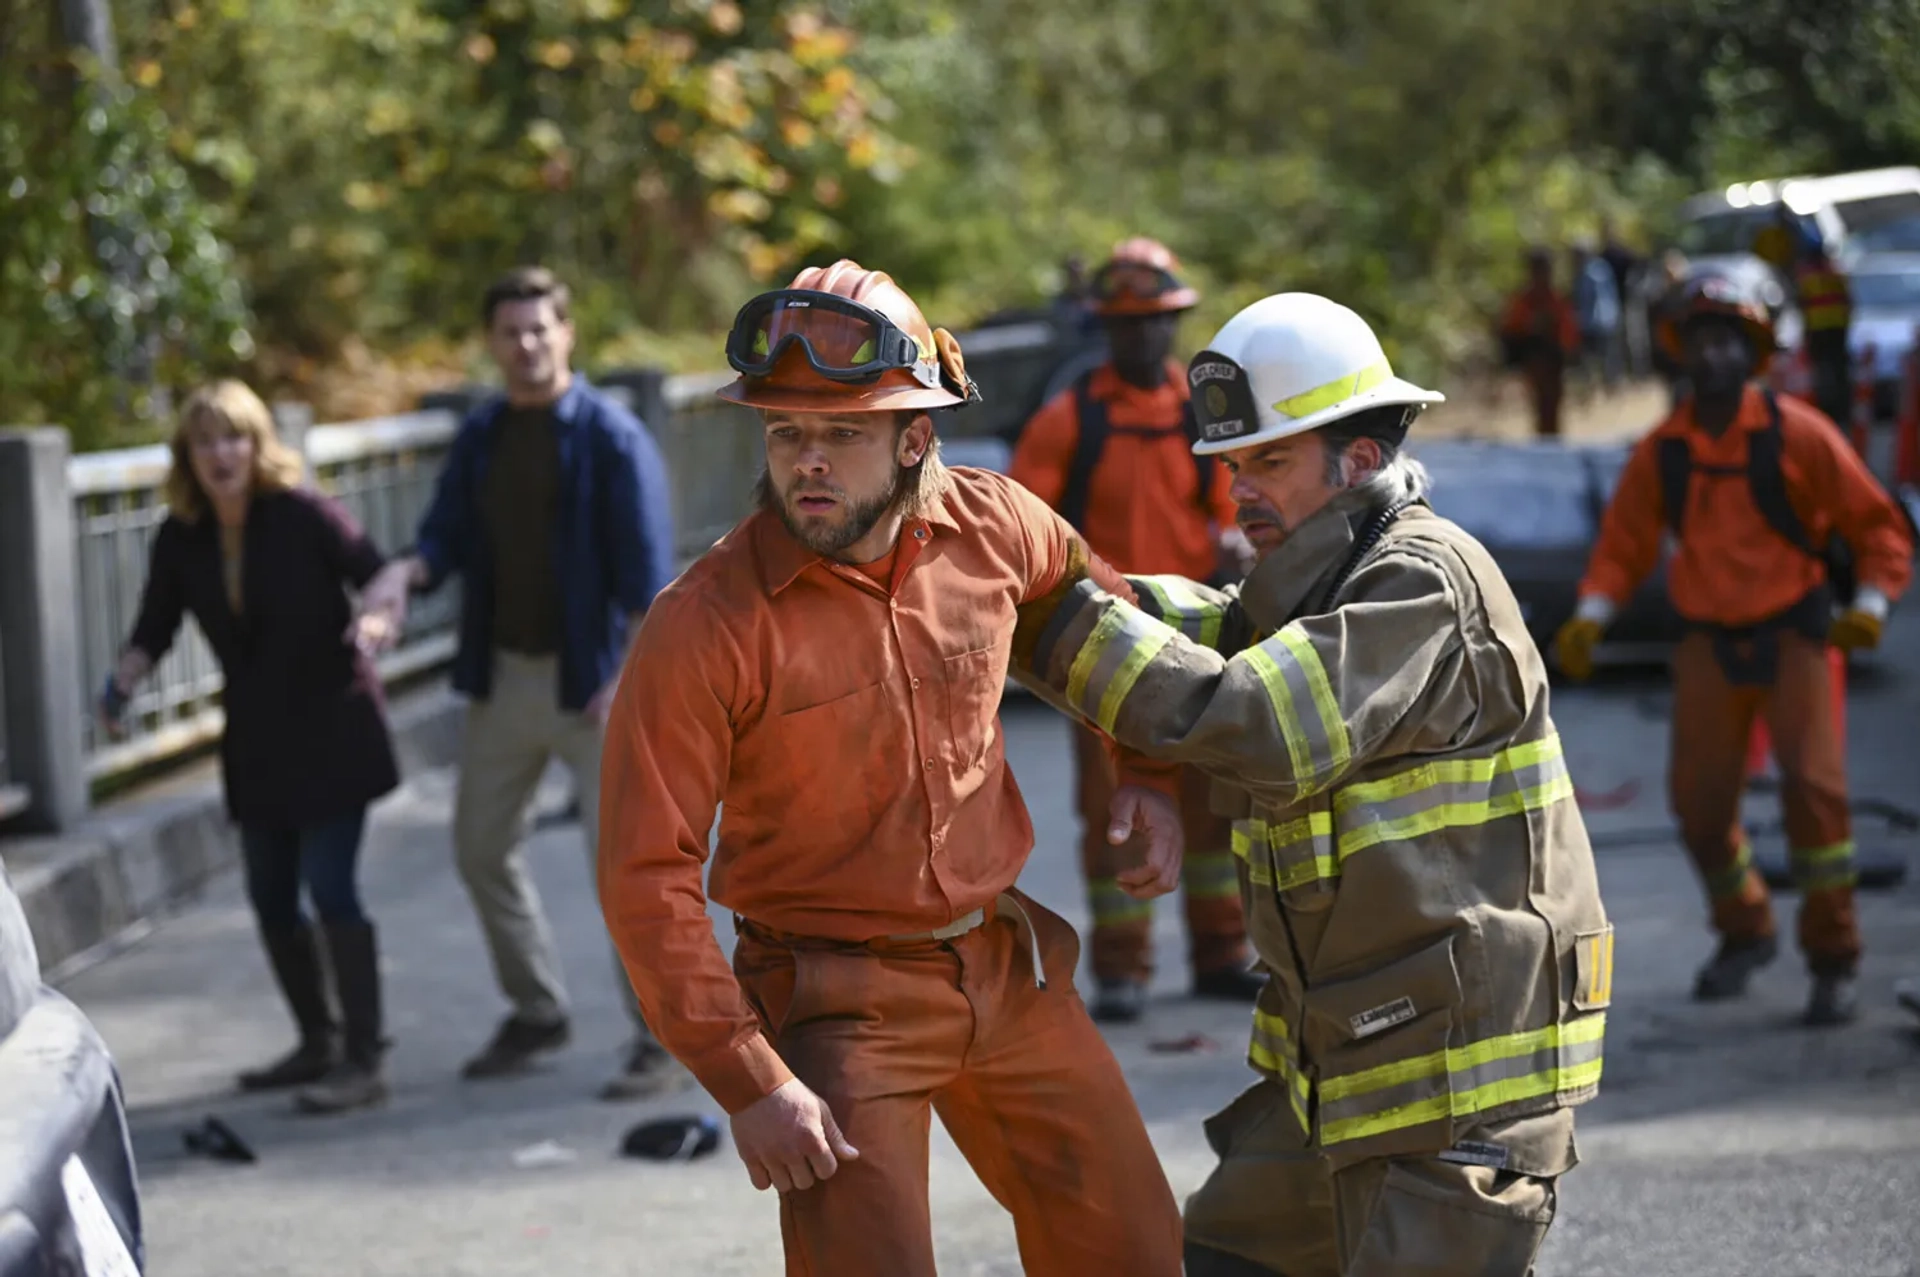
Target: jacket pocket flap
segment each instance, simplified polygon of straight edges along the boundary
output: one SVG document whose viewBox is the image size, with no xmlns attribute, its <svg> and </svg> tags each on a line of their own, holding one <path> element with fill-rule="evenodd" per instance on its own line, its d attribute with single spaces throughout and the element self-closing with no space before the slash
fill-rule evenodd
<svg viewBox="0 0 1920 1277">
<path fill-rule="evenodd" d="M 1358 977 L 1315 986 L 1306 993 L 1305 1046 L 1314 1055 L 1393 1035 L 1397 1028 L 1434 1012 L 1450 1013 L 1460 1000 L 1460 985 L 1453 959 L 1450 936 Z"/>
</svg>

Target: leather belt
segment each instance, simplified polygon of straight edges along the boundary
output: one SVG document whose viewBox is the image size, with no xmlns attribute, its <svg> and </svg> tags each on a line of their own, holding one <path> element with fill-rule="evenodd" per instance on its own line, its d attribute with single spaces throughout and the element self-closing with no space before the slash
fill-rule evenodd
<svg viewBox="0 0 1920 1277">
<path fill-rule="evenodd" d="M 1036 988 L 1045 990 L 1047 984 L 1038 935 L 1030 917 L 1017 896 L 1010 891 L 1001 893 L 988 905 L 974 909 L 945 925 L 926 932 L 885 936 L 871 943 L 906 944 L 950 940 L 977 930 L 1005 910 L 1015 918 L 1017 926 L 1024 932 L 1031 956 Z M 763 927 L 736 914 L 736 927 L 741 930 L 751 930 L 779 942 L 804 942 L 807 938 Z M 860 941 L 839 947 L 860 947 Z"/>
</svg>

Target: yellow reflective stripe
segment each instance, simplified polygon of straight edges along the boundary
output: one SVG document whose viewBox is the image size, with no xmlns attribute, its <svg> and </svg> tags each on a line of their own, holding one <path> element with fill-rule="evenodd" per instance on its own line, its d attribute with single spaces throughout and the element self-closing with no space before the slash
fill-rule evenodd
<svg viewBox="0 0 1920 1277">
<path fill-rule="evenodd" d="M 1302 418 L 1346 400 L 1380 384 L 1392 376 L 1390 362 L 1384 357 L 1375 363 L 1354 373 L 1277 402 L 1271 406 L 1276 411 L 1291 418 Z"/>
<path fill-rule="evenodd" d="M 1250 667 L 1254 669 L 1267 691 L 1275 712 L 1279 729 L 1287 748 L 1294 775 L 1300 777 L 1310 775 L 1310 760 L 1298 713 L 1283 674 L 1266 650 L 1265 645 L 1251 648 L 1243 655 Z"/>
<path fill-rule="evenodd" d="M 1253 845 L 1257 834 L 1263 850 L 1280 851 L 1298 844 L 1311 844 L 1316 837 L 1323 840 L 1332 837 L 1333 821 L 1331 812 L 1320 810 L 1279 824 L 1268 824 L 1253 820 L 1236 822 L 1232 835 L 1232 852 L 1247 863 L 1251 879 L 1257 885 L 1289 890 L 1320 878 L 1335 878 L 1340 870 L 1331 852 L 1316 852 L 1281 869 L 1276 878 L 1271 855 L 1253 856 Z"/>
<path fill-rule="evenodd" d="M 1851 839 L 1815 848 L 1790 850 L 1791 871 L 1795 880 L 1802 887 L 1828 888 L 1854 885 L 1857 877 L 1855 862 L 1855 844 Z"/>
<path fill-rule="evenodd" d="M 1437 784 L 1471 782 L 1490 783 L 1495 776 L 1563 756 L 1557 732 L 1535 741 L 1508 747 L 1489 757 L 1446 759 L 1422 764 L 1379 779 L 1344 786 L 1335 797 L 1336 810 L 1344 811 L 1360 804 L 1404 797 Z"/>
<path fill-rule="evenodd" d="M 1745 884 L 1752 862 L 1752 846 L 1743 840 L 1737 848 L 1734 860 L 1726 867 L 1705 875 L 1705 883 L 1709 896 L 1713 898 L 1726 898 L 1738 895 Z"/>
<path fill-rule="evenodd" d="M 1604 1069 L 1601 1056 L 1557 1063 L 1518 1075 L 1477 1082 L 1476 1071 L 1510 1060 L 1551 1052 L 1561 1056 L 1586 1054 L 1579 1049 L 1596 1046 L 1604 1037 L 1605 1015 L 1596 1013 L 1564 1024 L 1482 1040 L 1461 1048 L 1450 1048 L 1323 1081 L 1318 1090 L 1323 1108 L 1357 1096 L 1424 1081 L 1448 1080 L 1447 1091 L 1374 1111 L 1322 1122 L 1322 1145 L 1354 1140 L 1452 1117 L 1468 1116 L 1519 1101 L 1596 1086 Z"/>
<path fill-rule="evenodd" d="M 1215 898 L 1236 897 L 1239 893 L 1239 880 L 1234 865 L 1234 854 L 1230 851 L 1217 851 L 1209 853 L 1189 853 L 1184 857 L 1181 873 L 1183 889 L 1190 898 Z"/>
<path fill-rule="evenodd" d="M 1145 636 L 1137 640 L 1102 695 L 1095 717 L 1100 726 L 1109 733 L 1113 731 L 1120 709 L 1150 662 L 1172 638 L 1172 631 L 1164 630 Z"/>
<path fill-rule="evenodd" d="M 1288 1095 L 1290 1105 L 1304 1132 L 1311 1128 L 1308 1114 L 1312 1085 L 1297 1063 L 1297 1052 L 1285 1021 L 1257 1008 L 1253 1014 L 1253 1027 L 1247 1059 L 1257 1070 L 1276 1078 Z"/>
<path fill-rule="evenodd" d="M 1473 827 L 1532 810 L 1541 810 L 1574 795 L 1557 734 L 1482 758 L 1436 760 L 1381 779 L 1343 787 L 1333 798 L 1344 827 L 1339 836 L 1340 859 L 1384 842 L 1408 840 L 1449 828 Z"/>
<path fill-rule="evenodd" d="M 1291 625 L 1282 629 L 1276 637 L 1294 656 L 1307 681 L 1329 743 L 1330 757 L 1330 771 L 1339 771 L 1351 761 L 1351 745 L 1340 708 L 1324 666 L 1305 634 Z"/>
<path fill-rule="evenodd" d="M 1134 585 L 1146 588 L 1160 619 L 1175 626 L 1202 646 L 1217 650 L 1226 610 L 1224 606 L 1210 603 L 1195 593 L 1179 577 L 1162 576 L 1129 578 Z"/>
</svg>

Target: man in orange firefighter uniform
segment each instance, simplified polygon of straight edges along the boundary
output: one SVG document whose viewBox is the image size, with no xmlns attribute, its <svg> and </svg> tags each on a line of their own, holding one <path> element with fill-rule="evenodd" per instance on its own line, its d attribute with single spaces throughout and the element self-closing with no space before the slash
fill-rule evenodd
<svg viewBox="0 0 1920 1277">
<path fill-rule="evenodd" d="M 1111 359 L 1044 404 L 1022 432 L 1008 472 L 1082 533 L 1092 553 L 1129 575 L 1239 580 L 1251 550 L 1234 520 L 1230 475 L 1223 465 L 1192 453 L 1185 369 L 1169 360 L 1179 315 L 1198 303 L 1198 293 L 1178 278 L 1178 263 L 1165 245 L 1136 237 L 1119 244 L 1091 281 L 1092 302 L 1107 335 Z M 1101 735 L 1084 725 L 1075 729 L 1076 791 L 1081 827 L 1080 853 L 1093 918 L 1092 965 L 1099 991 L 1092 1010 L 1095 1020 L 1124 1022 L 1140 1018 L 1152 970 L 1152 906 L 1122 890 L 1117 877 L 1132 861 L 1131 849 L 1108 840 L 1108 811 L 1116 785 L 1112 758 Z M 1251 1002 L 1264 980 L 1249 970 L 1246 936 L 1231 845 L 1231 823 L 1211 811 L 1205 774 L 1186 768 L 1179 783 L 1185 846 L 1182 880 L 1195 997 Z"/>
<path fill-rule="evenodd" d="M 1561 415 L 1567 368 L 1581 350 L 1581 333 L 1571 304 L 1554 285 L 1552 256 L 1545 248 L 1534 248 L 1527 255 L 1528 283 L 1510 298 L 1499 328 L 1505 364 L 1523 374 L 1535 415 L 1536 435 L 1543 438 L 1558 437 L 1561 432 Z"/>
<path fill-rule="evenodd" d="M 1004 754 L 997 718 L 1017 616 L 1067 576 L 1097 570 L 1071 528 L 1028 492 L 997 474 L 942 466 L 929 414 L 977 398 L 952 335 L 934 329 L 890 277 L 843 260 L 746 304 L 726 344 L 737 379 L 720 395 L 762 412 L 766 463 L 756 510 L 655 599 L 624 668 L 607 733 L 600 884 L 605 918 L 657 1035 L 730 1114 L 734 1143 L 756 1187 L 778 1189 L 788 1274 L 933 1277 L 928 1198 L 929 1125 L 933 1112 L 1014 1222 L 1025 1272 L 1066 1277 L 1095 1272 L 1173 1277 L 1181 1268 L 1179 1211 L 1125 1081 L 1072 985 L 1080 947 L 1070 925 L 1014 888 L 1032 845 L 1032 826 Z M 739 920 L 731 970 L 710 928 L 702 880 L 716 808 L 722 808 L 708 888 Z M 1178 842 L 1126 877 L 1131 890 L 1159 895 L 1177 884 Z"/>
<path fill-rule="evenodd" d="M 1483 546 L 1427 506 L 1425 471 L 1401 450 L 1414 417 L 1441 396 L 1396 377 L 1371 327 L 1351 309 L 1314 294 L 1265 297 L 1236 315 L 1188 366 L 1202 450 L 1232 470 L 1238 518 L 1260 558 L 1245 580 L 1225 589 L 1133 579 L 1137 605 L 1090 578 L 1069 583 L 1020 619 L 1014 657 L 1043 696 L 1147 756 L 1205 769 L 1236 816 L 1233 833 L 1251 939 L 1270 977 L 1257 998 L 1247 1061 L 1263 1078 L 1205 1125 L 1220 1163 L 1185 1208 L 1187 1277 L 1525 1277 L 1553 1218 L 1560 1177 L 1575 1166 L 1574 1111 L 1599 1088 L 1613 940 L 1549 702 L 1546 669 L 1509 587 Z M 1179 819 L 1166 798 L 1116 815 L 1126 824 Z"/>
<path fill-rule="evenodd" d="M 1588 677 L 1603 629 L 1660 559 L 1663 537 L 1672 532 L 1678 545 L 1668 576 L 1673 605 L 1688 625 L 1674 656 L 1670 795 L 1686 847 L 1705 885 L 1720 947 L 1695 980 L 1697 999 L 1736 998 L 1777 951 L 1771 903 L 1738 818 L 1749 735 L 1757 715 L 1767 722 L 1774 742 L 1791 863 L 1802 894 L 1798 939 L 1814 979 L 1805 1019 L 1812 1024 L 1845 1023 L 1856 1011 L 1855 973 L 1861 950 L 1854 905 L 1854 865 L 1843 745 L 1835 727 L 1826 647 L 1861 648 L 1876 645 L 1890 604 L 1908 584 L 1912 544 L 1900 513 L 1830 421 L 1810 405 L 1760 389 L 1752 380 L 1775 345 L 1767 309 L 1751 291 L 1722 277 L 1692 280 L 1683 304 L 1661 335 L 1686 366 L 1692 394 L 1636 447 L 1624 469 L 1581 588 L 1578 610 L 1555 639 L 1561 669 L 1576 679 Z M 1836 617 L 1825 552 L 1834 536 L 1852 549 L 1859 585 L 1851 604 Z"/>
</svg>

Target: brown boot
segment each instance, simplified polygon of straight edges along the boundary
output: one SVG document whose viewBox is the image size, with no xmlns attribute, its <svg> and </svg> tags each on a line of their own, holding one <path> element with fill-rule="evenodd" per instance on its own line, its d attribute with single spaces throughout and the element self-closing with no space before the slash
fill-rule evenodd
<svg viewBox="0 0 1920 1277">
<path fill-rule="evenodd" d="M 370 922 L 328 925 L 326 929 L 345 1029 L 345 1061 L 329 1075 L 296 1096 L 296 1107 L 303 1112 L 319 1114 L 333 1113 L 381 1104 L 389 1095 L 382 1062 L 388 1045 L 383 1035 L 383 1015 L 376 934 Z"/>
<path fill-rule="evenodd" d="M 326 1075 L 337 1061 L 335 1024 L 327 998 L 324 962 L 312 928 L 304 924 L 292 931 L 262 931 L 262 938 L 272 970 L 300 1031 L 300 1043 L 294 1050 L 268 1066 L 239 1074 L 239 1088 L 249 1091 L 279 1089 L 313 1083 Z"/>
</svg>

